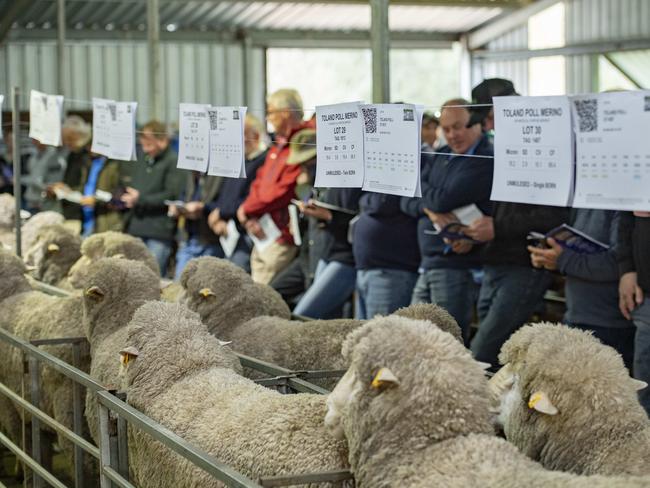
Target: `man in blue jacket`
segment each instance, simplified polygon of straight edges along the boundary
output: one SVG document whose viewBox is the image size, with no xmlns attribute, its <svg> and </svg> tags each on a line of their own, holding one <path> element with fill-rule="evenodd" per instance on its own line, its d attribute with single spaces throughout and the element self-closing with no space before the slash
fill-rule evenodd
<svg viewBox="0 0 650 488">
<path fill-rule="evenodd" d="M 402 211 L 418 219 L 418 239 L 421 255 L 420 274 L 412 296 L 412 303 L 434 303 L 446 309 L 458 321 L 467 342 L 472 313 L 475 287 L 471 270 L 480 267 L 479 246 L 474 246 L 463 240 L 450 241 L 432 233 L 459 219 L 459 209 L 474 204 L 480 213 L 489 215 L 491 210 L 490 197 L 493 169 L 493 146 L 483 133 L 479 123 L 468 126 L 470 119 L 469 102 L 463 99 L 454 99 L 444 103 L 440 119 L 440 124 L 448 145 L 440 149 L 436 156 L 423 155 L 421 171 L 422 199 L 403 198 L 401 204 Z"/>
</svg>

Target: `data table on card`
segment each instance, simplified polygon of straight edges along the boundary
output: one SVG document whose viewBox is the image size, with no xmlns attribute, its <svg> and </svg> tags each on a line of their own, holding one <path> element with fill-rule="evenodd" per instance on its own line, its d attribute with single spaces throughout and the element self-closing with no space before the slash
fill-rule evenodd
<svg viewBox="0 0 650 488">
<path fill-rule="evenodd" d="M 567 97 L 518 97 L 495 97 L 494 102 L 495 124 L 495 152 L 493 185 L 491 196 L 492 200 L 549 205 L 564 206 L 570 202 L 572 196 L 573 180 L 573 146 L 570 105 Z"/>
<path fill-rule="evenodd" d="M 643 211 L 650 211 L 650 139 L 647 135 L 647 129 L 650 125 L 650 91 L 638 91 L 634 92 L 617 92 L 571 97 L 576 124 L 576 185 L 574 206 L 585 208 L 597 208 L 618 210 Z"/>
</svg>

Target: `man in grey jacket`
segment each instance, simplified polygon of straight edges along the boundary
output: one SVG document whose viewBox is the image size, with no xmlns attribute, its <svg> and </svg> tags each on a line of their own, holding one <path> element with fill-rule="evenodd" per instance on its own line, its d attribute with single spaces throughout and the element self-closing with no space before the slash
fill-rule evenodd
<svg viewBox="0 0 650 488">
<path fill-rule="evenodd" d="M 628 369 L 632 370 L 635 330 L 633 322 L 625 318 L 619 310 L 618 289 L 618 253 L 620 249 L 618 238 L 620 214 L 614 211 L 579 209 L 574 209 L 572 213 L 571 226 L 610 247 L 606 251 L 590 254 L 583 254 L 561 247 L 554 239 L 548 239 L 549 248 L 545 249 L 529 246 L 533 266 L 550 270 L 556 270 L 566 276 L 566 284 L 565 288 L 567 309 L 564 320 L 569 325 L 590 331 L 605 344 L 614 348 L 621 354 Z"/>
</svg>

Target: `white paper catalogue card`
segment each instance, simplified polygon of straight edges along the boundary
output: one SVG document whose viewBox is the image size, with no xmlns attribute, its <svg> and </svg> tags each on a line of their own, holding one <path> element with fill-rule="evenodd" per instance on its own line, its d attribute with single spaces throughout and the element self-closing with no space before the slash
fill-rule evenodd
<svg viewBox="0 0 650 488">
<path fill-rule="evenodd" d="M 369 104 L 360 106 L 363 115 L 364 137 L 364 177 L 363 190 L 402 196 L 421 196 L 420 185 L 420 119 L 422 112 L 413 104 Z"/>
<path fill-rule="evenodd" d="M 35 90 L 31 90 L 30 97 L 30 124 L 29 137 L 37 140 L 45 145 L 60 146 L 61 142 L 62 113 L 64 96 L 58 95 L 49 95 Z"/>
<path fill-rule="evenodd" d="M 107 99 L 93 98 L 93 133 L 91 151 L 105 156 L 110 159 L 132 161 L 137 159 L 136 150 L 136 140 L 135 133 L 137 102 L 119 102 Z"/>
<path fill-rule="evenodd" d="M 246 177 L 245 166 L 244 135 L 244 123 L 247 107 L 208 107 L 208 113 L 210 129 L 210 145 L 208 174 L 227 177 L 242 178 Z"/>
<path fill-rule="evenodd" d="M 317 155 L 317 162 L 315 182 L 315 187 L 342 188 L 361 188 L 363 184 L 364 169 L 363 164 L 363 136 L 362 115 L 357 102 L 316 107 Z"/>
<path fill-rule="evenodd" d="M 567 206 L 571 203 L 573 184 L 573 140 L 571 127 L 571 111 L 568 97 L 563 96 L 525 97 L 494 97 L 495 141 L 494 177 L 491 200 L 544 205 Z"/>
<path fill-rule="evenodd" d="M 631 91 L 578 96 L 571 98 L 575 117 L 576 143 L 576 191 L 574 207 L 636 211 L 650 211 L 650 138 L 647 131 L 650 126 L 650 91 Z"/>
<path fill-rule="evenodd" d="M 209 105 L 201 104 L 180 103 L 179 108 L 179 147 L 177 168 L 205 172 L 207 171 L 210 151 L 209 150 L 210 127 L 207 109 Z"/>
</svg>

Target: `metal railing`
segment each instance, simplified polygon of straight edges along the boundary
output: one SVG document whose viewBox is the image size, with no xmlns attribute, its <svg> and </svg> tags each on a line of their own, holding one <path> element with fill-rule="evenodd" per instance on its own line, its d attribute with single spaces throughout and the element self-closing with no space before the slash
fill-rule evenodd
<svg viewBox="0 0 650 488">
<path fill-rule="evenodd" d="M 0 382 L 0 394 L 4 395 L 20 408 L 31 415 L 32 445 L 30 454 L 21 448 L 5 435 L 0 434 L 0 442 L 33 472 L 33 487 L 40 488 L 46 483 L 57 488 L 66 488 L 43 464 L 41 430 L 46 427 L 58 433 L 74 445 L 75 488 L 83 488 L 87 485 L 84 476 L 84 456 L 89 455 L 100 462 L 100 487 L 105 488 L 116 486 L 123 488 L 133 487 L 129 480 L 127 424 L 142 431 L 191 462 L 228 486 L 250 488 L 290 486 L 303 483 L 334 482 L 353 479 L 349 471 L 340 471 L 267 477 L 255 482 L 192 445 L 160 424 L 131 407 L 85 373 L 37 347 L 69 344 L 73 349 L 73 360 L 78 362 L 86 340 L 80 337 L 37 340 L 30 343 L 0 329 L 0 340 L 20 349 L 26 358 L 31 403 Z M 67 427 L 40 410 L 40 363 L 62 374 L 73 382 L 73 430 Z M 275 365 L 240 355 L 242 364 L 268 374 L 281 374 L 279 383 L 284 384 L 291 390 L 315 393 L 328 393 L 328 391 L 299 378 L 297 374 L 314 375 L 318 377 L 329 377 L 329 372 L 293 372 Z M 99 404 L 99 448 L 83 438 L 83 397 L 80 388 L 85 388 L 88 393 L 96 396 Z"/>
</svg>

